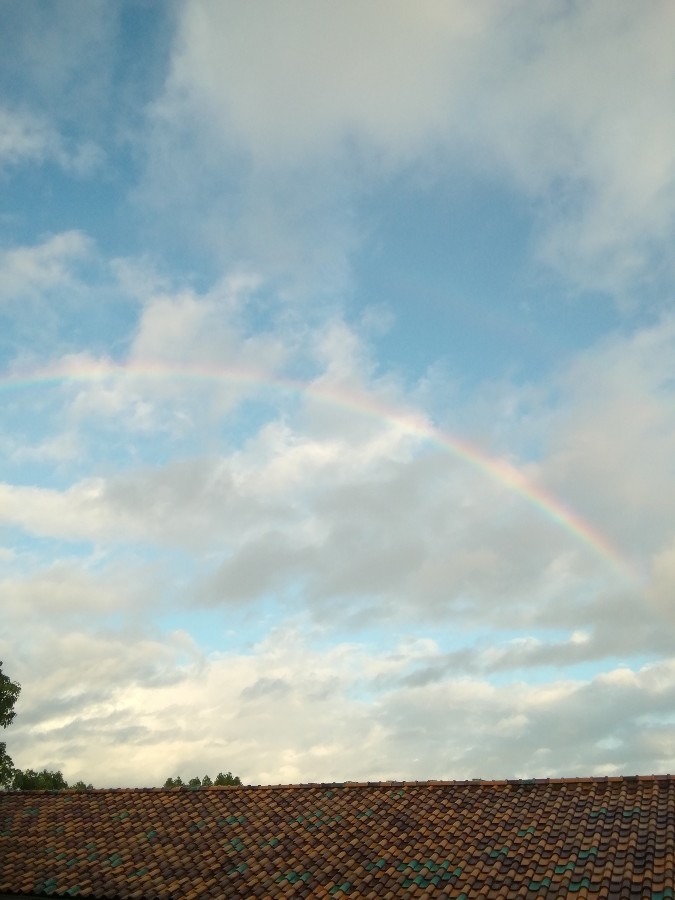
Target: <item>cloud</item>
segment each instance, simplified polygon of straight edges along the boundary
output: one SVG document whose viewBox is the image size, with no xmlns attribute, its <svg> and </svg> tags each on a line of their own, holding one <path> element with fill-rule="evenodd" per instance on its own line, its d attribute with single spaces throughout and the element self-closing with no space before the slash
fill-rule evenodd
<svg viewBox="0 0 675 900">
<path fill-rule="evenodd" d="M 652 576 L 647 594 L 648 601 L 661 616 L 672 622 L 675 618 L 675 608 L 673 604 L 673 597 L 675 590 L 675 536 L 672 542 L 653 557 Z"/>
<path fill-rule="evenodd" d="M 33 298 L 50 289 L 72 286 L 74 280 L 73 267 L 81 260 L 88 257 L 92 250 L 92 243 L 81 231 L 69 231 L 49 236 L 36 245 L 12 247 L 4 250 L 0 253 L 0 272 L 2 276 L 2 286 L 0 295 L 5 303 Z"/>
<path fill-rule="evenodd" d="M 5 620 L 9 629 L 21 629 L 32 626 L 38 640 L 67 622 L 71 630 L 105 628 L 106 620 L 142 621 L 156 608 L 155 598 L 161 591 L 161 581 L 155 569 L 132 553 L 123 558 L 105 558 L 104 554 L 83 555 L 81 551 L 69 554 L 65 551 L 61 558 L 49 552 L 44 554 L 46 561 L 43 566 L 37 548 L 28 553 L 24 547 L 9 562 L 6 568 L 7 576 L 0 582 L 5 600 Z"/>
<path fill-rule="evenodd" d="M 675 345 L 675 319 L 669 315 L 628 334 L 613 334 L 578 356 L 561 377 L 560 401 L 556 414 L 549 419 L 547 445 L 540 475 L 554 491 L 565 497 L 583 515 L 601 524 L 621 547 L 631 548 L 633 553 L 656 552 L 672 535 L 671 511 L 675 497 L 671 488 L 675 450 L 675 418 L 673 400 Z"/>
<path fill-rule="evenodd" d="M 64 139 L 48 119 L 25 110 L 18 111 L 0 107 L 0 167 L 4 167 L 53 162 L 69 173 L 79 176 L 90 176 L 103 162 L 104 155 L 100 147 L 90 140 L 78 144 Z"/>
<path fill-rule="evenodd" d="M 161 784 L 170 773 L 188 777 L 230 769 L 252 783 L 386 778 L 473 777 L 632 773 L 639 757 L 642 771 L 664 771 L 673 768 L 669 718 L 675 691 L 673 663 L 665 662 L 639 668 L 616 667 L 592 679 L 560 680 L 540 686 L 511 681 L 497 687 L 480 678 L 452 677 L 422 688 L 394 685 L 418 657 L 421 647 L 405 642 L 388 651 L 374 651 L 354 642 L 321 649 L 289 628 L 266 635 L 249 653 L 200 658 L 180 633 L 157 639 L 66 634 L 40 646 L 25 663 L 39 673 L 46 664 L 46 651 L 58 662 L 47 677 L 27 679 L 13 732 L 12 753 L 20 766 L 58 765 L 70 780 L 82 777 L 98 785 Z"/>
<path fill-rule="evenodd" d="M 579 537 L 544 519 L 531 503 L 460 459 L 431 445 L 396 414 L 374 414 L 363 410 L 408 409 L 410 395 L 404 383 L 373 370 L 366 342 L 343 321 L 331 319 L 292 342 L 273 329 L 254 335 L 244 321 L 248 301 L 237 292 L 199 296 L 189 292 L 148 298 L 129 348 L 130 372 L 93 377 L 60 396 L 78 438 L 77 476 L 60 488 L 2 485 L 2 517 L 8 526 L 48 538 L 116 547 L 138 541 L 163 553 L 175 546 L 206 563 L 190 594 L 206 606 L 256 604 L 273 595 L 326 621 L 338 601 L 342 620 L 361 627 L 385 614 L 400 622 L 414 610 L 423 622 L 452 618 L 504 627 L 583 627 L 595 617 L 594 596 L 618 597 L 627 589 L 618 571 Z M 554 408 L 542 394 L 532 406 L 529 386 L 525 385 L 527 428 L 539 416 L 546 439 L 538 459 L 520 463 L 533 479 L 559 496 L 620 547 L 630 547 L 643 565 L 672 541 L 667 487 L 675 432 L 670 394 L 671 323 L 668 318 L 628 338 L 616 335 L 559 374 Z M 170 367 L 195 362 L 220 369 L 265 355 L 272 366 L 307 364 L 320 367 L 307 392 L 297 391 L 279 406 L 258 383 L 222 385 L 219 379 L 178 379 Z M 112 434 L 123 457 L 111 472 L 82 474 L 87 448 L 99 447 L 102 434 Z M 510 383 L 506 405 L 493 384 L 486 387 L 492 408 L 507 410 L 492 421 L 514 435 L 520 427 L 518 396 Z M 168 365 L 167 374 L 149 378 L 133 366 L 156 365 L 155 354 Z M 212 428 L 227 416 L 231 428 L 227 446 L 212 437 Z M 246 420 L 246 399 L 264 403 L 259 417 Z M 166 434 L 185 457 L 166 462 Z M 232 426 L 234 410 L 241 407 L 243 425 L 239 434 Z M 170 430 L 179 410 L 186 412 L 184 425 Z M 642 587 L 631 586 L 635 603 Z M 585 606 L 564 598 L 583 597 Z"/>
<path fill-rule="evenodd" d="M 361 197 L 384 179 L 414 172 L 429 180 L 473 179 L 520 191 L 533 210 L 537 261 L 559 272 L 573 288 L 604 290 L 628 300 L 632 287 L 657 296 L 672 269 L 668 261 L 675 223 L 675 135 L 670 114 L 674 96 L 675 71 L 668 41 L 673 10 L 661 1 L 644 10 L 626 0 L 572 5 L 550 0 L 533 8 L 519 3 L 427 2 L 412 9 L 404 2 L 328 6 L 302 2 L 282 14 L 257 3 L 242 5 L 195 0 L 182 7 L 166 87 L 154 106 L 151 119 L 157 144 L 149 143 L 153 170 L 146 199 L 158 195 L 162 185 L 175 194 L 175 168 L 196 157 L 211 174 L 222 173 L 222 153 L 230 161 L 233 180 L 220 174 L 216 199 L 202 196 L 203 173 L 192 176 L 203 213 L 197 227 L 221 247 L 238 239 L 239 251 L 286 275 L 308 265 L 344 287 L 351 252 L 365 238 L 352 219 Z M 183 210 L 191 206 L 186 192 L 179 195 Z"/>
<path fill-rule="evenodd" d="M 468 777 L 622 771 L 669 766 L 672 622 L 668 605 L 673 537 L 669 498 L 673 452 L 673 324 L 669 315 L 632 332 L 611 334 L 558 372 L 548 391 L 506 381 L 486 384 L 466 394 L 451 389 L 451 419 L 473 426 L 522 451 L 522 469 L 635 554 L 645 570 L 645 583 L 628 583 L 577 537 L 544 518 L 531 503 L 418 433 L 408 412 L 425 388 L 377 367 L 367 337 L 344 317 L 325 313 L 296 333 L 285 317 L 266 312 L 263 282 L 238 275 L 202 292 L 153 284 L 137 290 L 138 313 L 121 361 L 130 370 L 104 377 L 109 361 L 74 355 L 60 360 L 65 370 L 94 372 L 90 380 L 54 394 L 54 422 L 77 423 L 79 447 L 101 448 L 103 433 L 116 435 L 115 465 L 81 455 L 54 485 L 7 482 L 0 486 L 0 514 L 13 573 L 1 585 L 17 633 L 31 632 L 31 646 L 19 659 L 18 679 L 35 683 L 10 750 L 19 765 L 63 767 L 69 779 L 133 785 L 138 771 L 188 775 L 230 769 L 253 781 L 394 777 Z M 264 402 L 238 431 L 217 379 L 204 379 L 181 394 L 170 367 L 245 367 L 267 354 L 271 377 L 298 369 L 312 372 L 307 391 Z M 215 644 L 229 627 L 236 631 L 240 649 L 209 656 L 183 628 L 205 614 Z M 179 457 L 166 453 L 165 417 L 183 405 L 194 424 Z M 81 246 L 75 240 L 55 249 L 51 281 L 69 278 L 68 252 Z M 147 380 L 135 368 L 165 364 L 168 376 Z M 17 279 L 28 287 L 38 266 L 30 254 Z M 235 395 L 244 412 L 262 396 L 246 389 Z M 130 414 L 147 407 L 146 433 Z M 284 626 L 270 633 L 271 609 Z M 133 764 L 117 748 L 133 747 Z M 214 412 L 200 419 L 195 403 Z M 566 673 L 544 682 L 553 667 Z"/>
<path fill-rule="evenodd" d="M 268 10 L 265 16 L 259 3 L 244 8 L 197 1 L 184 8 L 169 87 L 179 98 L 194 99 L 205 107 L 229 140 L 239 141 L 253 152 L 255 158 L 272 165 L 292 164 L 319 155 L 340 153 L 350 139 L 401 156 L 410 145 L 413 158 L 435 124 L 444 130 L 443 105 L 454 95 L 452 73 L 460 64 L 462 42 L 474 39 L 491 17 L 484 3 L 469 5 L 432 3 L 414 13 L 403 3 L 376 3 L 365 8 L 353 2 L 338 8 L 302 3 L 288 15 Z"/>
<path fill-rule="evenodd" d="M 45 124 L 54 137 L 52 160 L 71 174 L 86 176 L 98 171 L 105 158 L 103 144 L 115 155 L 120 138 L 129 138 L 129 124 L 125 116 L 130 99 L 139 100 L 141 75 L 149 74 L 155 61 L 154 42 L 160 35 L 165 36 L 164 28 L 158 25 L 154 32 L 145 32 L 144 55 L 138 59 L 125 58 L 120 39 L 125 14 L 121 9 L 104 4 L 91 4 L 83 0 L 75 0 L 66 6 L 45 5 L 29 0 L 19 8 L 7 7 L 4 17 L 5 27 L 0 37 L 0 77 L 3 81 L 6 96 L 12 98 L 14 113 L 25 114 Z"/>
<path fill-rule="evenodd" d="M 217 367 L 236 376 L 242 370 L 268 369 L 272 372 L 280 367 L 289 355 L 282 336 L 265 329 L 262 322 L 254 330 L 248 322 L 247 306 L 254 304 L 251 300 L 259 281 L 255 276 L 242 273 L 234 275 L 201 296 L 189 291 L 176 294 L 155 294 L 147 299 L 128 354 L 128 363 L 131 367 L 156 364 L 178 367 L 198 363 L 208 371 L 209 367 Z"/>
<path fill-rule="evenodd" d="M 671 306 L 674 171 L 672 10 L 660 0 L 640 9 L 628 0 L 499 4 L 468 0 L 323 4 L 300 0 L 282 11 L 265 4 L 191 0 L 159 12 L 144 3 L 130 17 L 105 4 L 20 5 L 0 38 L 0 72 L 13 103 L 0 107 L 0 165 L 10 201 L 30 183 L 38 219 L 15 206 L 24 231 L 0 249 L 1 378 L 0 589 L 5 627 L 0 654 L 24 688 L 9 748 L 18 765 L 62 767 L 69 779 L 126 785 L 230 769 L 253 782 L 603 773 L 672 770 L 675 398 L 675 321 Z M 390 258 L 398 232 L 420 274 L 381 297 L 406 265 Z M 517 255 L 503 286 L 500 276 L 466 287 L 497 253 Z M 523 354 L 514 374 L 482 375 L 497 370 L 514 335 Z M 488 236 L 456 243 L 461 207 Z M 436 324 L 442 360 L 421 362 Z M 96 172 L 102 181 L 92 193 L 72 179 Z M 527 480 L 509 482 L 509 465 Z M 438 269 L 421 271 L 437 252 Z M 467 290 L 447 311 L 440 304 Z"/>
<path fill-rule="evenodd" d="M 245 399 L 252 399 L 267 384 L 274 383 L 291 355 L 295 338 L 272 329 L 252 328 L 226 298 L 214 293 L 203 297 L 187 291 L 175 294 L 163 293 L 146 298 L 125 356 L 118 360 L 86 354 L 71 354 L 55 364 L 66 374 L 71 371 L 75 379 L 84 376 L 84 381 L 71 392 L 70 412 L 73 419 L 82 423 L 93 420 L 105 425 L 150 435 L 163 433 L 176 440 L 203 431 L 204 427 L 235 411 Z"/>
<path fill-rule="evenodd" d="M 84 481 L 63 492 L 48 488 L 26 487 L 4 484 L 0 485 L 0 494 L 2 510 L 0 514 L 3 522 L 17 525 L 32 534 L 43 536 L 57 536 L 62 539 L 71 540 L 87 539 L 93 541 L 106 537 L 111 539 L 114 534 L 140 536 L 131 521 L 122 522 L 113 518 L 103 502 L 104 483 L 101 479 Z"/>
<path fill-rule="evenodd" d="M 81 458 L 83 449 L 75 433 L 70 431 L 59 434 L 53 438 L 42 441 L 32 446 L 27 446 L 24 442 L 16 443 L 7 440 L 7 456 L 11 458 L 12 462 L 20 464 L 27 461 L 50 461 L 57 464 L 72 461 Z"/>
<path fill-rule="evenodd" d="M 0 164 L 6 165 L 26 161 L 41 161 L 45 158 L 54 155 L 58 144 L 56 136 L 45 122 L 39 120 L 29 114 L 12 114 L 8 109 L 0 109 Z"/>
<path fill-rule="evenodd" d="M 205 565 L 186 598 L 211 607 L 259 604 L 272 595 L 322 621 L 339 620 L 357 626 L 383 618 L 402 623 L 411 613 L 424 623 L 452 618 L 522 627 L 531 617 L 531 604 L 536 596 L 539 612 L 582 584 L 590 573 L 602 582 L 615 576 L 601 560 L 589 555 L 560 528 L 544 526 L 533 509 L 479 472 L 441 452 L 431 452 L 396 423 L 371 417 L 365 427 L 360 412 L 344 410 L 331 433 L 324 418 L 314 433 L 310 416 L 303 429 L 303 402 L 283 424 L 273 419 L 231 452 L 215 451 L 157 465 L 134 465 L 115 474 L 78 479 L 63 490 L 2 485 L 2 516 L 6 523 L 29 534 L 111 548 L 140 543 L 166 554 L 170 547 L 180 548 Z"/>
<path fill-rule="evenodd" d="M 116 284 L 107 262 L 90 236 L 77 228 L 42 235 L 31 243 L 11 244 L 0 249 L 0 309 L 9 325 L 0 336 L 0 343 L 5 361 L 3 368 L 17 371 L 44 365 L 53 357 L 80 347 L 93 337 L 94 346 L 103 340 L 92 335 L 104 322 L 110 332 L 119 327 L 119 319 L 128 300 Z M 77 318 L 77 328 L 72 327 L 73 317 Z M 116 305 L 107 303 L 114 297 Z"/>
</svg>

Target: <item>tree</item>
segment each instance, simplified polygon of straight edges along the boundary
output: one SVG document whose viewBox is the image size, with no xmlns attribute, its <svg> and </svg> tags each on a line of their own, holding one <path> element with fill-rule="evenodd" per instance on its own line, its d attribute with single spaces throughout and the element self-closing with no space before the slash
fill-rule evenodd
<svg viewBox="0 0 675 900">
<path fill-rule="evenodd" d="M 74 790 L 79 791 L 86 791 L 93 790 L 93 784 L 85 784 L 85 781 L 79 780 L 72 786 Z"/>
<path fill-rule="evenodd" d="M 217 786 L 242 786 L 241 780 L 238 776 L 234 776 L 229 771 L 225 774 L 220 772 L 214 782 L 207 773 L 202 779 L 196 776 L 190 779 L 186 785 L 179 776 L 167 778 L 164 784 L 164 788 L 189 787 L 194 789 L 200 787 L 205 788 L 210 787 L 215 784 Z"/>
<path fill-rule="evenodd" d="M 45 790 L 58 791 L 68 789 L 69 785 L 60 770 L 54 771 L 44 769 L 39 772 L 31 769 L 22 770 L 16 767 L 12 772 L 11 782 L 10 786 L 12 790 L 30 791 L 35 790 Z M 72 785 L 72 789 L 79 791 L 94 790 L 93 785 L 80 780 Z"/>
<path fill-rule="evenodd" d="M 168 777 L 165 782 L 164 785 L 165 788 L 182 787 L 183 785 L 182 779 L 178 775 L 174 778 Z"/>
<path fill-rule="evenodd" d="M 63 790 L 68 788 L 68 784 L 59 770 L 55 772 L 44 769 L 40 772 L 30 769 L 23 771 L 15 768 L 12 783 L 12 790 L 19 790 L 27 791 L 36 790 Z"/>
<path fill-rule="evenodd" d="M 21 688 L 19 684 L 11 681 L 9 677 L 2 672 L 2 661 L 0 661 L 0 724 L 4 729 L 12 722 L 15 716 L 14 705 L 19 695 Z"/>
<path fill-rule="evenodd" d="M 0 726 L 6 729 L 15 717 L 14 705 L 19 695 L 21 688 L 19 684 L 11 681 L 9 677 L 2 672 L 2 664 L 0 660 Z M 12 760 L 6 751 L 6 746 L 5 742 L 0 742 L 0 786 L 4 786 L 12 780 L 14 769 Z"/>
<path fill-rule="evenodd" d="M 221 771 L 216 778 L 214 784 L 217 786 L 241 786 L 242 784 L 241 779 L 237 776 L 233 776 L 229 770 L 225 775 Z"/>
<path fill-rule="evenodd" d="M 0 742 L 0 787 L 3 787 L 11 782 L 14 771 L 13 762 L 10 756 L 6 752 L 6 746 L 5 742 Z"/>
</svg>

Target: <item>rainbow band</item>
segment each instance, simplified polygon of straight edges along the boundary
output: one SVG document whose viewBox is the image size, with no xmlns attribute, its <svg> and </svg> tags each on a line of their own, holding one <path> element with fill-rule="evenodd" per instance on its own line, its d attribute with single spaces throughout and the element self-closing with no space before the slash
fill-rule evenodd
<svg viewBox="0 0 675 900">
<path fill-rule="evenodd" d="M 367 395 L 350 393 L 321 382 L 309 382 L 283 377 L 273 377 L 251 369 L 221 369 L 195 365 L 177 367 L 158 362 L 121 365 L 106 362 L 84 363 L 79 359 L 67 363 L 26 373 L 0 375 L 0 390 L 79 381 L 88 382 L 134 377 L 147 378 L 178 378 L 199 381 L 220 381 L 306 394 L 343 408 L 356 411 L 403 428 L 407 432 L 437 445 L 522 497 L 551 520 L 565 529 L 607 561 L 626 579 L 634 582 L 640 580 L 638 572 L 605 535 L 551 493 L 524 476 L 520 470 L 506 460 L 490 456 L 474 445 L 460 438 L 438 429 L 429 420 L 418 413 L 385 405 Z"/>
</svg>

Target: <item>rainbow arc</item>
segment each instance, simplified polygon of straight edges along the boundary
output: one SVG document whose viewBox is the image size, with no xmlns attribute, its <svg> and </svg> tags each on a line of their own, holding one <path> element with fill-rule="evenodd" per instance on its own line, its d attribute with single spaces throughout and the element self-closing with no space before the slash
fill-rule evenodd
<svg viewBox="0 0 675 900">
<path fill-rule="evenodd" d="M 640 580 L 637 571 L 625 557 L 601 531 L 551 492 L 528 477 L 517 467 L 505 459 L 492 456 L 467 440 L 439 429 L 426 417 L 417 412 L 387 404 L 368 394 L 349 391 L 320 380 L 309 382 L 283 377 L 274 377 L 253 369 L 237 369 L 195 365 L 171 365 L 159 362 L 120 364 L 76 360 L 30 372 L 0 375 L 0 390 L 36 387 L 50 384 L 105 381 L 124 378 L 179 379 L 191 381 L 211 381 L 297 393 L 395 425 L 409 433 L 438 446 L 520 496 L 536 508 L 547 518 L 566 530 L 604 559 L 628 581 Z"/>
</svg>

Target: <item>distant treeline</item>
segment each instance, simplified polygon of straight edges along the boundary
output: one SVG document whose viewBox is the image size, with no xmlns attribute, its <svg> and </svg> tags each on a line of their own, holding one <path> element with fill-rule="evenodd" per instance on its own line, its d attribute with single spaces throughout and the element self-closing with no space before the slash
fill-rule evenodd
<svg viewBox="0 0 675 900">
<path fill-rule="evenodd" d="M 94 786 L 79 780 L 70 787 L 60 771 L 49 771 L 45 769 L 39 772 L 31 769 L 21 770 L 16 768 L 9 786 L 9 790 L 53 790 L 57 791 L 70 788 L 81 791 L 92 790 Z"/>
<path fill-rule="evenodd" d="M 200 779 L 197 775 L 185 783 L 178 775 L 174 778 L 168 777 L 164 784 L 165 788 L 183 787 L 194 788 L 216 786 L 241 786 L 242 782 L 239 776 L 234 776 L 229 771 L 225 773 L 220 772 L 213 781 L 208 774 Z"/>
<path fill-rule="evenodd" d="M 47 790 L 58 791 L 70 788 L 79 791 L 94 790 L 93 785 L 80 780 L 70 786 L 60 771 L 51 771 L 44 769 L 40 772 L 30 769 L 22 770 L 14 768 L 12 780 L 5 786 L 10 790 L 20 790 L 24 791 L 39 790 Z M 174 778 L 169 777 L 164 784 L 165 788 L 185 787 L 190 789 L 214 786 L 242 786 L 242 780 L 228 771 L 227 773 L 220 772 L 213 781 L 207 774 L 203 778 L 195 777 L 185 782 L 178 776 Z"/>
</svg>

